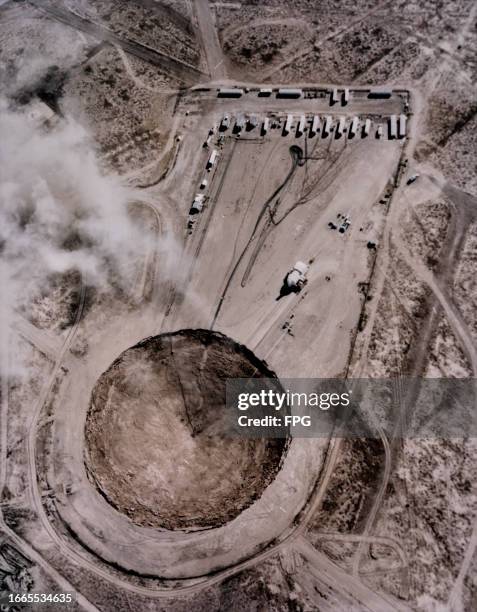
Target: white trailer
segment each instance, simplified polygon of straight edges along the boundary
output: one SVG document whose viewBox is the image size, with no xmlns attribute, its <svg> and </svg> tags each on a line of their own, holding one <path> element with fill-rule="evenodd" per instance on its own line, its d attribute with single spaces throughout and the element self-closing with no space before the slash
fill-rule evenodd
<svg viewBox="0 0 477 612">
<path fill-rule="evenodd" d="M 270 121 L 268 117 L 266 117 L 263 122 L 262 127 L 262 135 L 266 135 L 268 131 L 269 127 L 269 121 Z"/>
<path fill-rule="evenodd" d="M 327 137 L 330 133 L 332 128 L 332 117 L 330 116 L 326 116 L 323 130 L 323 137 Z"/>
<path fill-rule="evenodd" d="M 404 138 L 406 135 L 406 128 L 407 118 L 405 114 L 401 114 L 399 117 L 399 123 L 398 134 L 399 138 Z"/>
<path fill-rule="evenodd" d="M 333 88 L 331 92 L 330 99 L 330 104 L 333 105 L 337 102 L 338 102 L 338 92 L 337 88 Z"/>
<path fill-rule="evenodd" d="M 354 116 L 351 122 L 349 130 L 349 136 L 353 138 L 357 133 L 359 124 L 359 120 L 357 116 Z"/>
<path fill-rule="evenodd" d="M 389 121 L 389 138 L 393 139 L 398 137 L 397 136 L 397 116 L 393 114 L 393 115 L 390 116 Z"/>
<path fill-rule="evenodd" d="M 340 116 L 336 132 L 336 136 L 337 138 L 342 136 L 346 128 L 346 119 L 344 116 Z"/>
<path fill-rule="evenodd" d="M 311 138 L 312 137 L 319 131 L 320 127 L 320 119 L 318 115 L 314 115 L 313 119 L 309 134 Z"/>
<path fill-rule="evenodd" d="M 209 171 L 214 165 L 218 157 L 218 151 L 215 149 L 214 149 L 209 157 L 206 167 Z"/>
<path fill-rule="evenodd" d="M 378 125 L 376 132 L 376 138 L 379 139 L 382 137 L 383 133 L 383 127 L 381 123 L 380 125 Z"/>
<path fill-rule="evenodd" d="M 350 94 L 349 88 L 345 88 L 343 94 L 343 103 L 344 105 L 348 104 L 349 100 Z"/>
<path fill-rule="evenodd" d="M 302 114 L 299 119 L 299 122 L 297 128 L 297 135 L 300 136 L 304 133 L 305 128 L 306 118 L 304 114 Z"/>
<path fill-rule="evenodd" d="M 293 119 L 293 115 L 288 113 L 283 131 L 284 136 L 289 134 L 292 127 Z"/>
<path fill-rule="evenodd" d="M 271 96 L 272 92 L 272 88 L 260 88 L 259 93 L 258 91 L 258 96 L 265 97 Z"/>
<path fill-rule="evenodd" d="M 371 121 L 368 117 L 365 121 L 363 128 L 363 133 L 362 131 L 363 137 L 365 137 L 369 136 L 371 125 Z"/>
</svg>

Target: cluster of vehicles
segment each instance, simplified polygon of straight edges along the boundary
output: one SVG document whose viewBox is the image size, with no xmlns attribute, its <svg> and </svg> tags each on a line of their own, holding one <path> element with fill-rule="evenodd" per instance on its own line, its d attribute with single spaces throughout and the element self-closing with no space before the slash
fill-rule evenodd
<svg viewBox="0 0 477 612">
<path fill-rule="evenodd" d="M 372 122 L 370 118 L 362 118 L 355 116 L 349 118 L 344 115 L 333 117 L 329 115 L 323 116 L 315 115 L 308 117 L 304 114 L 297 115 L 287 114 L 282 125 L 282 118 L 277 117 L 273 118 L 265 117 L 261 122 L 261 135 L 265 136 L 270 128 L 276 128 L 283 125 L 282 133 L 285 137 L 293 131 L 298 138 L 307 132 L 310 138 L 317 135 L 326 138 L 333 132 L 336 138 L 347 135 L 351 139 L 359 136 L 365 138 L 371 134 Z M 253 131 L 259 124 L 261 120 L 255 115 L 246 116 L 240 112 L 236 117 L 233 125 L 230 113 L 225 113 L 220 122 L 218 131 L 222 134 L 231 128 L 234 135 L 238 136 L 245 131 Z M 381 138 L 384 133 L 382 124 L 378 124 L 375 133 L 376 138 Z M 211 138 L 211 132 L 203 146 L 208 146 Z"/>
<path fill-rule="evenodd" d="M 338 230 L 338 232 L 343 234 L 347 231 L 351 224 L 351 219 L 349 214 L 345 215 L 338 213 L 336 222 L 330 221 L 327 226 L 332 230 Z"/>
</svg>

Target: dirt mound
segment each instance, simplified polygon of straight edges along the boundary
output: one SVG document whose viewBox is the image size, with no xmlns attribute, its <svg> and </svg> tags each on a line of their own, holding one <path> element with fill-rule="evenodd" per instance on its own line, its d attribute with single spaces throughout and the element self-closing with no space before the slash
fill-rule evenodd
<svg viewBox="0 0 477 612">
<path fill-rule="evenodd" d="M 202 330 L 184 330 L 149 338 L 125 351 L 98 380 L 93 391 L 85 428 L 86 447 L 85 462 L 88 475 L 107 501 L 136 524 L 172 530 L 217 527 L 231 520 L 256 500 L 277 474 L 287 445 L 285 440 L 244 440 L 227 438 L 216 433 L 224 413 L 225 383 L 227 378 L 250 377 L 274 377 L 273 373 L 245 347 L 218 333 Z"/>
</svg>

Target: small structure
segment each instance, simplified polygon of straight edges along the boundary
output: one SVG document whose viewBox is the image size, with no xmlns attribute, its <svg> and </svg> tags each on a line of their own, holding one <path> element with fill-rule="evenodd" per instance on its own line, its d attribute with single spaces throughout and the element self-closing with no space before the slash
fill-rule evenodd
<svg viewBox="0 0 477 612">
<path fill-rule="evenodd" d="M 331 91 L 330 98 L 330 105 L 333 105 L 338 102 L 338 92 L 337 88 L 333 88 Z"/>
<path fill-rule="evenodd" d="M 227 130 L 229 128 L 230 124 L 230 116 L 229 114 L 225 114 L 222 119 L 220 125 L 220 130 L 223 131 Z"/>
<path fill-rule="evenodd" d="M 204 148 L 208 148 L 210 145 L 212 139 L 212 135 L 208 135 L 208 136 L 205 142 L 204 140 L 203 146 Z"/>
<path fill-rule="evenodd" d="M 244 90 L 240 88 L 231 88 L 223 87 L 218 89 L 218 97 L 227 97 L 238 98 L 242 96 L 244 92 Z"/>
<path fill-rule="evenodd" d="M 296 292 L 300 291 L 307 281 L 306 279 L 306 275 L 310 267 L 305 263 L 301 261 L 297 261 L 293 268 L 288 274 L 286 278 L 286 284 L 289 289 Z"/>
<path fill-rule="evenodd" d="M 236 119 L 233 131 L 237 134 L 241 132 L 245 125 L 245 117 L 242 115 L 238 115 Z"/>
<path fill-rule="evenodd" d="M 382 124 L 379 124 L 376 131 L 376 138 L 379 139 L 382 137 L 383 133 L 383 128 Z"/>
<path fill-rule="evenodd" d="M 193 202 L 189 212 L 190 215 L 198 214 L 202 209 L 203 208 L 205 195 L 203 194 L 197 194 Z"/>
<path fill-rule="evenodd" d="M 285 135 L 285 136 L 289 134 L 292 127 L 293 117 L 293 115 L 289 114 L 288 113 L 286 120 L 283 130 L 283 135 Z"/>
<path fill-rule="evenodd" d="M 270 121 L 268 117 L 266 117 L 263 122 L 262 127 L 262 135 L 266 135 L 268 131 L 269 127 L 269 121 Z"/>
<path fill-rule="evenodd" d="M 260 88 L 259 93 L 258 91 L 258 96 L 263 97 L 267 97 L 271 96 L 273 90 L 270 88 Z"/>
<path fill-rule="evenodd" d="M 343 134 L 346 128 L 346 120 L 345 116 L 340 116 L 336 131 L 336 138 L 340 138 Z"/>
<path fill-rule="evenodd" d="M 304 114 L 303 113 L 300 117 L 296 132 L 297 134 L 297 136 L 301 136 L 304 133 L 305 127 L 306 118 Z"/>
<path fill-rule="evenodd" d="M 407 118 L 405 114 L 401 114 L 399 117 L 398 136 L 400 138 L 404 138 L 406 135 L 406 128 Z"/>
<path fill-rule="evenodd" d="M 258 120 L 256 116 L 255 115 L 251 115 L 248 119 L 248 129 L 251 130 L 255 128 L 258 124 Z"/>
<path fill-rule="evenodd" d="M 350 138 L 354 138 L 357 133 L 359 124 L 359 120 L 357 116 L 354 116 L 351 122 L 349 129 L 349 136 Z"/>
<path fill-rule="evenodd" d="M 277 93 L 277 98 L 299 98 L 303 96 L 303 92 L 302 89 L 288 88 L 280 88 Z"/>
<path fill-rule="evenodd" d="M 377 87 L 372 87 L 369 92 L 368 94 L 368 98 L 375 99 L 386 99 L 391 97 L 392 95 L 392 89 Z"/>
<path fill-rule="evenodd" d="M 397 116 L 394 114 L 390 116 L 389 121 L 389 139 L 393 139 L 397 138 Z"/>
<path fill-rule="evenodd" d="M 215 164 L 218 157 L 218 152 L 215 148 L 211 153 L 206 166 L 207 170 L 210 170 L 214 165 Z"/>
<path fill-rule="evenodd" d="M 208 180 L 205 178 L 201 181 L 200 185 L 200 189 L 204 190 L 206 188 L 208 184 Z"/>
<path fill-rule="evenodd" d="M 310 137 L 313 137 L 319 131 L 320 127 L 320 119 L 318 115 L 315 115 L 313 118 L 309 133 Z"/>
<path fill-rule="evenodd" d="M 330 116 L 326 116 L 325 119 L 325 121 L 323 129 L 323 137 L 327 137 L 330 133 L 332 128 L 332 117 Z"/>
<path fill-rule="evenodd" d="M 362 133 L 363 137 L 365 137 L 369 136 L 371 125 L 371 121 L 368 117 L 365 121 L 365 122 L 362 129 Z"/>
<path fill-rule="evenodd" d="M 343 105 L 347 105 L 349 101 L 350 93 L 349 88 L 346 87 L 343 92 L 342 98 L 343 104 Z"/>
</svg>

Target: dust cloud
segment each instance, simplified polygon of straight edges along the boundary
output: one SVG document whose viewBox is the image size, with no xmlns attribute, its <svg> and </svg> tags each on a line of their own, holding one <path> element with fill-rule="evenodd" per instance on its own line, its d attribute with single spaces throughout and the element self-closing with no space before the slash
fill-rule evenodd
<svg viewBox="0 0 477 612">
<path fill-rule="evenodd" d="M 72 119 L 63 119 L 49 130 L 29 118 L 28 113 L 12 109 L 4 99 L 0 104 L 0 281 L 1 290 L 0 351 L 6 348 L 6 335 L 20 308 L 24 309 L 38 292 L 44 291 L 53 275 L 75 270 L 81 274 L 83 284 L 107 289 L 111 286 L 127 287 L 131 280 L 131 262 L 144 254 L 152 237 L 144 233 L 129 217 L 127 206 L 131 199 L 131 190 L 122 186 L 118 176 L 103 174 L 94 149 L 94 144 L 85 128 Z"/>
</svg>

